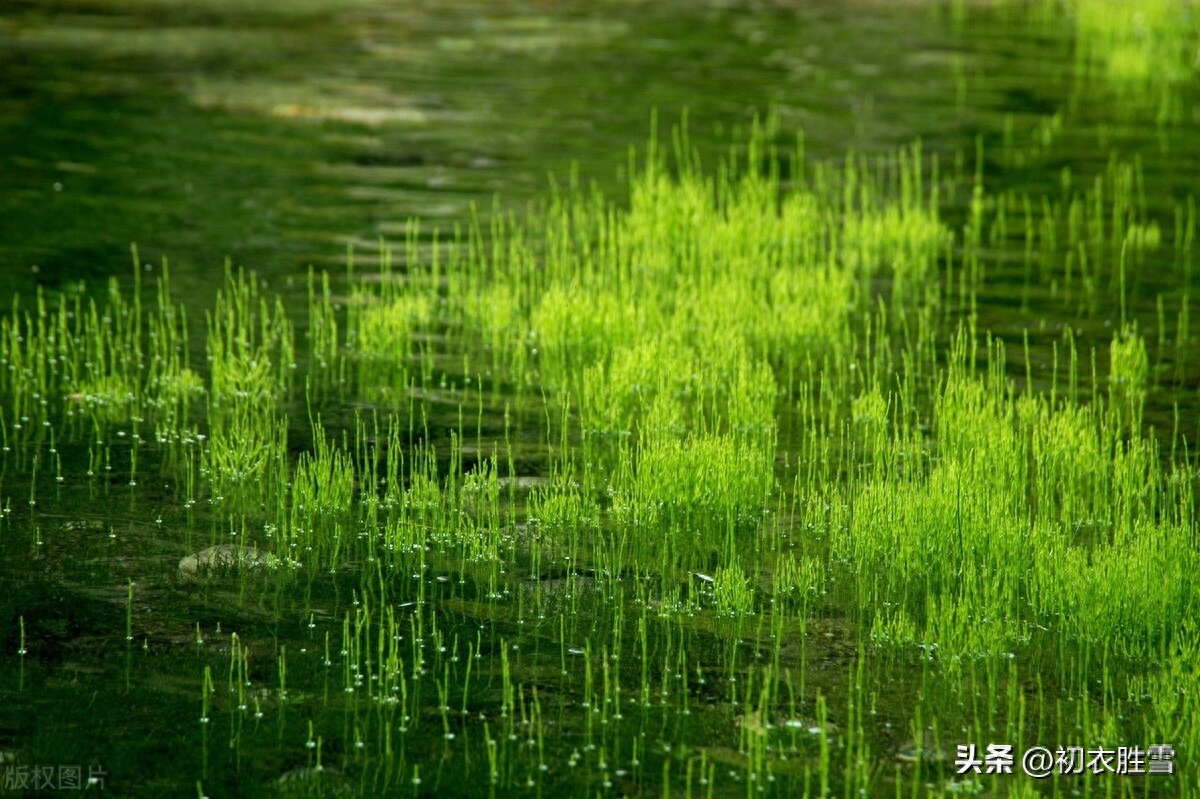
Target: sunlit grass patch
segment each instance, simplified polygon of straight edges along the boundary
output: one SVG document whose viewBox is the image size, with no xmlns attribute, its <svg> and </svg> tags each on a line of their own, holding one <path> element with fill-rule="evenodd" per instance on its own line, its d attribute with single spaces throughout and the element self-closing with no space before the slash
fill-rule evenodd
<svg viewBox="0 0 1200 799">
<path fill-rule="evenodd" d="M 1200 671 L 1195 658 L 1195 647 L 1199 644 L 1195 624 L 1190 621 L 1182 632 L 1178 634 L 1167 653 L 1161 669 L 1147 676 L 1135 675 L 1129 680 L 1128 699 L 1136 706 L 1148 707 L 1147 727 L 1156 740 L 1169 740 L 1185 751 L 1195 751 L 1195 746 L 1200 743 L 1200 724 L 1196 723 L 1200 715 Z"/>
<path fill-rule="evenodd" d="M 870 620 L 874 640 L 896 643 L 918 641 L 948 657 L 992 657 L 1027 646 L 1036 627 L 1076 641 L 1120 641 L 1129 651 L 1148 652 L 1195 611 L 1200 595 L 1189 576 L 1194 554 L 1179 532 L 1192 522 L 1191 498 L 1174 507 L 1162 505 L 1162 481 L 1155 477 L 1156 449 L 1132 420 L 1140 419 L 1146 354 L 1139 338 L 1127 331 L 1114 339 L 1111 402 L 1107 407 L 1016 395 L 996 367 L 1004 358 L 1002 349 L 992 350 L 987 380 L 970 375 L 963 360 L 952 360 L 934 402 L 937 446 L 924 474 L 901 479 L 885 464 L 875 463 L 847 506 L 831 520 L 834 562 L 849 562 L 854 579 L 851 599 Z M 885 432 L 887 410 L 882 398 L 869 392 L 854 402 L 854 415 L 873 458 L 885 457 L 892 436 Z"/>
<path fill-rule="evenodd" d="M 644 424 L 633 458 L 619 472 L 613 508 L 617 524 L 629 526 L 637 549 L 655 562 L 692 569 L 709 569 L 733 556 L 746 541 L 759 530 L 774 487 L 774 438 L 752 438 L 729 433 L 685 432 L 678 406 L 664 398 L 658 401 Z"/>
<path fill-rule="evenodd" d="M 569 572 L 581 568 L 594 570 L 608 568 L 615 573 L 626 567 L 619 546 L 609 549 L 600 522 L 600 510 L 593 499 L 584 495 L 577 486 L 558 480 L 545 487 L 534 491 L 529 507 L 527 531 L 531 569 L 535 574 L 557 571 Z"/>
<path fill-rule="evenodd" d="M 530 329 L 531 321 L 523 308 L 522 292 L 507 283 L 492 282 L 487 284 L 469 283 L 470 289 L 451 289 L 450 295 L 462 304 L 458 311 L 463 329 L 480 339 L 487 352 L 494 373 L 506 372 L 513 374 L 518 385 L 523 385 L 533 377 L 529 375 L 527 364 L 531 357 L 530 348 L 535 349 Z M 452 275 L 448 280 L 452 285 L 457 281 Z"/>
<path fill-rule="evenodd" d="M 823 561 L 817 558 L 808 556 L 798 556 L 794 553 L 788 553 L 778 558 L 771 581 L 771 594 L 777 598 L 816 598 L 825 593 L 825 577 L 826 567 Z"/>
<path fill-rule="evenodd" d="M 235 271 L 227 264 L 224 288 L 218 293 L 213 311 L 207 315 L 207 348 L 212 400 L 215 408 L 227 403 L 272 403 L 289 389 L 295 364 L 293 327 L 278 296 L 272 304 L 262 294 L 262 288 L 254 273 L 248 275 L 242 270 Z"/>
<path fill-rule="evenodd" d="M 608 364 L 597 364 L 584 371 L 580 416 L 585 442 L 601 445 L 630 437 L 650 424 L 649 414 L 657 407 L 659 416 L 655 424 L 669 426 L 679 433 L 690 431 L 725 431 L 764 442 L 775 433 L 775 406 L 778 390 L 772 370 L 765 362 L 753 360 L 735 326 L 702 327 L 697 324 L 663 337 L 646 338 L 615 350 Z"/>
<path fill-rule="evenodd" d="M 735 560 L 729 566 L 718 568 L 713 578 L 713 594 L 717 613 L 721 615 L 736 616 L 750 615 L 754 609 L 754 590 L 749 579 Z"/>
<path fill-rule="evenodd" d="M 1093 642 L 1121 640 L 1126 651 L 1149 656 L 1200 608 L 1200 593 L 1195 579 L 1196 554 L 1188 542 L 1189 532 L 1176 526 L 1142 524 L 1124 543 L 1069 547 L 1046 553 L 1054 559 L 1042 567 L 1034 601 L 1043 618 L 1058 623 L 1064 635 Z"/>
<path fill-rule="evenodd" d="M 346 357 L 357 360 L 358 387 L 364 396 L 389 404 L 397 404 L 407 399 L 406 393 L 413 370 L 412 360 L 414 356 L 413 335 L 429 323 L 432 316 L 429 300 L 423 296 L 398 296 L 389 300 L 375 301 L 361 294 L 359 300 L 352 302 L 347 325 Z"/>
<path fill-rule="evenodd" d="M 1075 0 L 1071 5 L 1075 16 L 1078 54 L 1085 64 L 1095 63 L 1101 66 L 1104 76 L 1128 93 L 1151 90 L 1156 86 L 1173 84 L 1193 75 L 1196 69 L 1197 39 L 1200 27 L 1196 20 L 1196 5 L 1186 0 L 1150 0 L 1133 4 L 1107 2 L 1103 0 Z"/>
<path fill-rule="evenodd" d="M 645 329 L 638 326 L 638 309 L 635 303 L 625 302 L 611 292 L 600 289 L 587 290 L 578 285 L 552 285 L 541 297 L 530 318 L 531 341 L 538 354 L 541 377 L 548 388 L 576 390 L 586 367 L 605 363 L 616 348 L 632 343 Z"/>
<path fill-rule="evenodd" d="M 744 160 L 734 156 L 711 178 L 694 169 L 682 143 L 674 174 L 653 142 L 642 166 L 631 172 L 628 209 L 615 208 L 601 197 L 573 189 L 558 197 L 532 221 L 544 239 L 539 252 L 527 237 L 500 225 L 491 232 L 504 238 L 487 252 L 474 248 L 485 261 L 467 278 L 450 278 L 448 306 L 464 316 L 463 326 L 511 354 L 499 360 L 512 364 L 524 362 L 521 351 L 534 355 L 543 385 L 580 397 L 584 372 L 613 368 L 621 350 L 661 338 L 698 349 L 701 358 L 722 341 L 744 342 L 749 358 L 765 360 L 781 371 L 796 372 L 850 346 L 849 316 L 869 300 L 874 277 L 883 275 L 898 303 L 921 301 L 932 286 L 949 234 L 937 215 L 936 194 L 924 188 L 920 150 L 904 151 L 875 167 L 851 158 L 843 170 L 819 169 L 813 183 L 798 181 L 784 187 L 777 173 L 760 166 L 778 155 L 765 147 L 769 126 L 751 134 Z M 804 167 L 802 149 L 797 149 L 795 168 Z M 713 334 L 702 345 L 695 336 Z"/>
<path fill-rule="evenodd" d="M 210 413 L 208 429 L 201 460 L 201 474 L 209 478 L 212 499 L 217 505 L 261 516 L 270 513 L 283 498 L 282 492 L 288 471 L 285 423 L 275 418 L 270 409 L 248 404 L 235 404 Z"/>
</svg>

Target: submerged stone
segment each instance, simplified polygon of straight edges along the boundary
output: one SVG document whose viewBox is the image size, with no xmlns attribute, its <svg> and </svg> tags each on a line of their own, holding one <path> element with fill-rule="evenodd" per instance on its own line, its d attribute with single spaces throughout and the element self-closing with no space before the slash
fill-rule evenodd
<svg viewBox="0 0 1200 799">
<path fill-rule="evenodd" d="M 213 546 L 184 557 L 179 561 L 178 572 L 182 580 L 193 580 L 212 572 L 230 572 L 244 570 L 257 570 L 275 565 L 278 561 L 276 557 L 257 547 L 231 544 L 223 544 Z"/>
<path fill-rule="evenodd" d="M 311 766 L 294 769 L 284 773 L 277 780 L 275 786 L 275 795 L 282 797 L 354 797 L 357 793 L 348 778 L 336 769 L 318 766 Z"/>
<path fill-rule="evenodd" d="M 951 759 L 948 751 L 944 748 L 936 745 L 933 741 L 931 736 L 927 735 L 922 742 L 910 740 L 901 745 L 895 755 L 897 761 L 904 763 L 915 763 L 919 762 L 932 763 L 942 763 L 947 762 Z"/>
</svg>

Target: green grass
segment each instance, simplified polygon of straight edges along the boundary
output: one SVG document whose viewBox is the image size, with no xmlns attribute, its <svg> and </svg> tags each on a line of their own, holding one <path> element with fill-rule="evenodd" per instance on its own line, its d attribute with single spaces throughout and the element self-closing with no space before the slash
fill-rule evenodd
<svg viewBox="0 0 1200 799">
<path fill-rule="evenodd" d="M 1177 121 L 1181 110 L 1171 91 L 1192 77 L 1200 66 L 1200 24 L 1196 20 L 1196 4 L 1187 0 L 1159 0 L 1131 5 L 1093 0 L 1076 0 L 1071 4 L 1076 29 L 1078 69 L 1086 74 L 1098 75 L 1115 87 L 1119 96 L 1132 98 L 1149 96 L 1158 103 L 1159 122 Z"/>
<path fill-rule="evenodd" d="M 361 792 L 636 793 L 707 795 L 1033 795 L 1021 778 L 955 775 L 956 744 L 1176 745 L 1182 764 L 1196 749 L 1196 470 L 1188 429 L 1153 430 L 1146 406 L 1188 346 L 1187 319 L 1147 340 L 1129 298 L 1141 269 L 1137 254 L 1163 247 L 1165 225 L 1138 206 L 1139 172 L 1115 164 L 1082 192 L 1034 199 L 989 193 L 982 176 L 952 189 L 968 200 L 959 232 L 941 219 L 948 179 L 917 146 L 877 159 L 806 165 L 801 144 L 780 152 L 775 122 L 757 127 L 712 173 L 699 167 L 679 129 L 672 160 L 653 145 L 640 165 L 632 158 L 627 203 L 568 184 L 526 218 L 458 231 L 421 251 L 414 224 L 399 267 L 385 249 L 378 272 L 308 275 L 308 320 L 295 320 L 252 274 L 228 269 L 206 320 L 203 363 L 189 361 L 186 318 L 164 275 L 145 307 L 149 287 L 111 285 L 102 306 L 77 293 L 15 309 L 0 328 L 0 390 L 6 461 L 32 472 L 31 498 L 59 445 L 88 445 L 174 485 L 187 533 L 155 539 L 183 556 L 184 540 L 258 547 L 279 568 L 207 574 L 197 581 L 207 603 L 235 584 L 238 604 L 264 614 L 271 629 L 196 635 L 188 675 L 202 674 L 199 780 L 214 785 L 232 753 L 310 769 L 270 789 L 289 796 L 329 762 Z M 1026 251 L 1043 255 L 1026 280 L 1055 286 L 1054 303 L 1119 320 L 1083 354 L 1071 329 L 1053 342 L 1049 366 L 1013 357 L 1002 340 L 980 329 L 979 298 L 989 287 L 987 246 L 1007 247 L 1023 220 Z M 1089 790 L 1141 795 L 1143 784 L 1082 776 L 1045 783 L 1050 796 Z M 1173 280 L 1186 309 L 1193 214 L 1180 212 Z M 1195 779 L 1183 773 L 1153 783 L 1152 794 L 1190 796 Z M 139 617 L 131 592 L 122 619 L 132 641 Z M 898 759 L 910 738 L 923 753 Z"/>
</svg>

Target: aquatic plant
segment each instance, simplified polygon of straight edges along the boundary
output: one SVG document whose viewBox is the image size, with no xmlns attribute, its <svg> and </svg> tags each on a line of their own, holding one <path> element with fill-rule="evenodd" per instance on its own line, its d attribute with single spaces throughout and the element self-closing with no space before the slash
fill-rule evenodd
<svg viewBox="0 0 1200 799">
<path fill-rule="evenodd" d="M 1078 67 L 1084 74 L 1098 73 L 1113 86 L 1122 100 L 1127 102 L 1148 97 L 1156 104 L 1159 124 L 1177 119 L 1180 112 L 1178 101 L 1173 93 L 1179 84 L 1194 75 L 1197 68 L 1197 43 L 1200 31 L 1193 4 L 1184 0 L 1154 0 L 1133 5 L 1108 3 L 1101 0 L 1075 0 L 1071 3 L 1077 36 L 1076 55 Z"/>
<path fill-rule="evenodd" d="M 1166 249 L 1159 224 L 1141 204 L 1138 166 L 1114 162 L 1083 191 L 1044 199 L 990 193 L 981 173 L 972 179 L 959 233 L 942 222 L 942 181 L 920 148 L 814 166 L 768 147 L 774 129 L 762 126 L 711 175 L 703 174 L 678 131 L 674 162 L 654 147 L 631 173 L 627 206 L 569 184 L 523 220 L 502 217 L 420 243 L 411 226 L 400 270 L 382 244 L 378 271 L 307 275 L 307 325 L 248 272 L 229 269 L 207 317 L 202 359 L 189 356 L 186 320 L 163 273 L 153 307 L 114 282 L 102 307 L 73 294 L 4 320 L 0 399 L 11 461 L 28 469 L 31 518 L 50 502 L 44 483 L 71 476 L 57 450 L 87 444 L 92 472 L 128 455 L 130 469 L 175 484 L 180 532 L 155 525 L 155 545 L 172 554 L 171 590 L 188 597 L 187 669 L 202 690 L 197 775 L 210 787 L 219 771 L 253 751 L 279 760 L 273 793 L 481 791 L 823 795 L 948 795 L 989 789 L 954 772 L 945 750 L 966 739 L 1131 741 L 1145 734 L 1193 747 L 1195 571 L 1195 466 L 1187 435 L 1147 427 L 1166 357 L 1182 359 L 1189 340 L 1186 318 L 1155 344 L 1132 288 L 1145 258 Z M 978 299 L 995 277 L 989 248 L 1013 248 L 1026 285 L 1057 285 L 1045 304 L 1118 319 L 1081 355 L 1081 333 L 1064 328 L 1043 366 L 1023 348 L 981 330 Z M 114 602 L 131 688 L 155 632 L 142 633 L 144 590 L 125 574 Z M 35 553 L 73 539 L 106 546 L 117 537 L 63 529 L 38 516 L 28 545 Z M 1186 307 L 1191 220 L 1180 205 L 1174 272 Z M 244 614 L 235 635 L 209 623 L 226 603 Z M 21 652 L 33 612 L 19 612 Z M 308 347 L 297 356 L 295 330 L 307 331 Z M 1049 789 L 1063 795 L 1079 783 L 1066 778 Z"/>
</svg>

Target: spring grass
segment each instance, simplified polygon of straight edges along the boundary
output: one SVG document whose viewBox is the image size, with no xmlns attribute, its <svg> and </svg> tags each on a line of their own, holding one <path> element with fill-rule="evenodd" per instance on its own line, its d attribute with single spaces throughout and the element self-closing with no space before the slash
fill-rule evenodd
<svg viewBox="0 0 1200 799">
<path fill-rule="evenodd" d="M 1195 721 L 1196 468 L 1186 424 L 1165 435 L 1148 424 L 1147 404 L 1188 347 L 1186 318 L 1172 342 L 1160 321 L 1156 347 L 1130 298 L 1144 263 L 1167 239 L 1143 206 L 1138 166 L 1113 163 L 1084 189 L 1045 199 L 989 193 L 981 171 L 960 186 L 916 146 L 880 158 L 807 165 L 801 141 L 779 148 L 776 122 L 764 122 L 710 173 L 695 161 L 681 125 L 668 155 L 656 143 L 630 165 L 627 203 L 569 182 L 523 220 L 498 216 L 420 247 L 415 223 L 399 260 L 382 244 L 378 271 L 307 276 L 307 323 L 299 325 L 251 273 L 229 269 L 205 319 L 204 362 L 189 361 L 186 318 L 164 270 L 154 287 L 111 285 L 102 306 L 78 293 L 16 307 L 0 329 L 0 393 L 7 462 L 27 466 L 41 507 L 50 450 L 85 443 L 175 484 L 183 521 L 214 545 L 252 546 L 280 568 L 214 570 L 196 583 L 214 601 L 234 583 L 239 606 L 265 608 L 271 628 L 194 636 L 187 665 L 201 692 L 201 756 L 192 776 L 211 785 L 248 752 L 352 778 L 358 792 L 637 793 L 704 795 L 1032 795 L 1019 777 L 955 774 L 957 743 L 1176 745 L 1182 762 L 1200 743 Z M 1026 274 L 1086 320 L 1103 309 L 1119 322 L 1082 353 L 1074 330 L 1053 342 L 1049 367 L 980 327 L 979 296 L 989 288 L 989 249 L 1010 246 L 1042 255 Z M 1194 213 L 1179 207 L 1173 280 L 1186 310 Z M 1117 778 L 1085 776 L 1047 782 L 1050 796 L 1096 789 L 1130 795 Z M 1187 797 L 1195 780 L 1182 770 L 1145 790 Z M 941 218 L 949 191 L 968 199 L 959 231 Z M 282 796 L 314 786 L 300 777 L 270 784 Z M 123 620 L 132 641 L 133 580 Z"/>
<path fill-rule="evenodd" d="M 846 268 L 812 272 L 811 317 L 826 320 L 817 339 L 802 312 L 781 332 L 755 324 L 763 309 L 796 300 L 783 276 L 757 282 L 774 290 L 769 307 L 754 298 L 753 266 L 771 258 L 742 252 L 754 235 L 740 226 L 732 254 L 697 233 L 726 224 L 702 201 L 713 185 L 692 188 L 685 168 L 679 197 L 671 196 L 671 181 L 648 169 L 648 186 L 635 188 L 628 213 L 587 216 L 598 200 L 591 194 L 547 227 L 546 261 L 536 273 L 520 236 L 509 242 L 508 270 L 491 265 L 497 285 L 486 308 L 450 298 L 485 348 L 507 348 L 493 363 L 510 365 L 516 383 L 527 378 L 531 360 L 558 402 L 577 408 L 582 462 L 564 453 L 563 461 L 581 480 L 555 479 L 530 505 L 530 550 L 539 563 L 560 558 L 573 569 L 625 564 L 667 575 L 658 597 L 641 593 L 641 602 L 668 626 L 688 618 L 682 637 L 717 628 L 704 615 L 753 615 L 755 591 L 738 554 L 749 544 L 759 555 L 751 569 L 773 568 L 774 593 L 824 596 L 827 578 L 840 585 L 833 602 L 847 601 L 877 647 L 934 652 L 942 674 L 959 677 L 1038 649 L 1046 631 L 1082 646 L 1120 642 L 1122 657 L 1151 659 L 1196 607 L 1187 542 L 1175 532 L 1190 529 L 1194 499 L 1186 490 L 1164 506 L 1154 474 L 1162 455 L 1141 428 L 1148 378 L 1146 346 L 1133 328 L 1122 329 L 1112 341 L 1108 397 L 1086 406 L 1070 396 L 1019 394 L 1004 376 L 1004 347 L 988 346 L 988 365 L 978 374 L 972 334 L 960 334 L 944 367 L 912 364 L 933 386 L 896 392 L 879 385 L 894 329 L 881 313 L 874 334 L 884 338 L 860 371 L 868 387 L 841 408 L 849 426 L 852 505 L 830 506 L 813 520 L 830 542 L 827 558 L 784 550 L 761 515 L 784 504 L 775 476 L 776 413 L 781 397 L 803 405 L 813 394 L 814 366 L 865 347 L 837 321 L 854 312 L 857 293 L 878 268 L 892 277 L 891 300 L 901 312 L 930 298 L 919 282 L 959 267 L 968 292 L 985 280 L 972 264 L 938 263 L 946 230 L 912 225 L 896 206 L 833 233 L 868 239 L 834 259 Z M 765 754 L 773 691 L 784 692 L 777 672 L 765 678 L 751 722 L 742 722 L 740 751 L 750 775 L 775 774 Z M 847 700 L 845 785 L 870 786 L 869 750 L 854 719 L 863 711 L 859 672 Z M 686 657 L 668 633 L 659 689 L 648 671 L 651 617 L 642 616 L 642 706 L 670 707 L 672 660 Z M 1020 735 L 1016 672 L 987 677 L 989 727 L 999 719 Z M 812 507 L 828 496 L 838 471 L 798 472 L 793 506 Z M 774 219 L 753 178 L 720 210 Z M 486 735 L 492 783 L 509 786 L 502 739 Z M 699 584 L 712 583 L 711 597 L 684 595 L 674 574 L 698 568 Z M 612 508 L 593 510 L 578 486 L 607 486 Z M 1113 219 L 1136 248 L 1153 242 L 1134 221 Z M 733 706 L 747 702 L 733 683 L 740 671 L 733 651 L 727 658 Z M 833 371 L 817 388 L 826 397 L 851 381 Z M 584 706 L 593 705 L 590 660 L 585 647 Z M 923 361 L 931 342 L 918 336 L 908 358 Z M 1060 650 L 1059 677 L 1081 666 Z M 688 244 L 659 254 L 650 244 L 660 239 Z M 919 423 L 926 414 L 936 422 L 929 446 Z M 720 278 L 724 269 L 752 272 L 735 284 Z M 798 342 L 816 346 L 801 363 L 791 353 Z M 814 416 L 807 433 L 815 440 L 829 429 Z M 501 654 L 506 687 L 512 669 L 506 645 Z M 821 757 L 821 784 L 828 785 L 831 763 Z M 827 203 L 845 209 L 853 191 Z M 958 791 L 973 783 L 949 780 L 945 790 Z M 504 699 L 501 716 L 513 714 L 512 699 Z"/>
<path fill-rule="evenodd" d="M 1180 112 L 1177 101 L 1170 92 L 1196 73 L 1200 27 L 1195 21 L 1195 4 L 1178 0 L 1157 0 L 1132 6 L 1108 3 L 1097 0 L 1077 0 L 1072 4 L 1077 38 L 1076 55 L 1079 69 L 1086 74 L 1098 74 L 1116 88 L 1121 97 L 1151 96 L 1159 102 L 1157 112 L 1160 123 L 1177 119 Z"/>
<path fill-rule="evenodd" d="M 1104 0 L 1049 0 L 1033 3 L 955 3 L 957 23 L 961 25 L 969 15 L 984 16 L 1007 23 L 1021 19 L 1035 32 L 1068 37 L 1073 54 L 1067 76 L 1074 86 L 1070 106 L 1076 113 L 1096 98 L 1110 99 L 1106 106 L 1125 119 L 1153 120 L 1161 131 L 1182 121 L 1186 106 L 1184 88 L 1200 69 L 1200 29 L 1193 0 L 1155 0 L 1139 4 L 1115 3 Z"/>
</svg>

